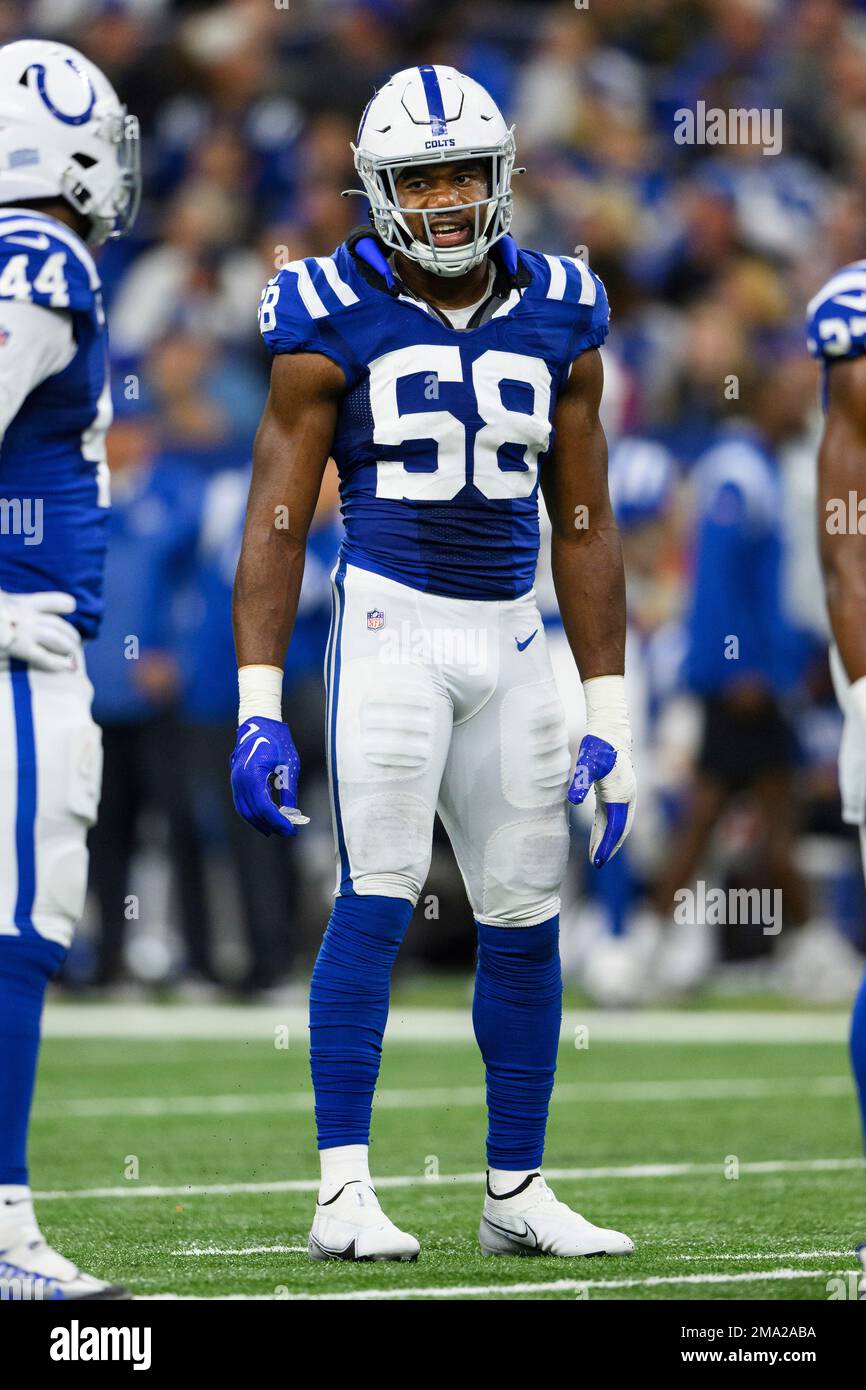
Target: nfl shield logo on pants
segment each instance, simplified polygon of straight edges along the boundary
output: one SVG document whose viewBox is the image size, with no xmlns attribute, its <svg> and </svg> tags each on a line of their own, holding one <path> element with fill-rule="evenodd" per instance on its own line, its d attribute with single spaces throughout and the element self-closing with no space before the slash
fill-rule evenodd
<svg viewBox="0 0 866 1390">
<path fill-rule="evenodd" d="M 373 631 L 377 631 L 384 627 L 385 621 L 385 616 L 383 610 L 373 610 L 367 611 L 367 629 Z"/>
</svg>

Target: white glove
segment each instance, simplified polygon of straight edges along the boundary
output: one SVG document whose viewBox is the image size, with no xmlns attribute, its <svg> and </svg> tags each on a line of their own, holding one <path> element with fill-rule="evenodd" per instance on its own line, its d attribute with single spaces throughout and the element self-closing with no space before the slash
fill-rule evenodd
<svg viewBox="0 0 866 1390">
<path fill-rule="evenodd" d="M 573 804 L 581 805 L 592 785 L 596 793 L 596 805 L 589 849 L 589 861 L 596 867 L 601 867 L 616 854 L 631 829 L 636 801 L 636 786 L 631 757 L 631 731 L 624 693 L 623 676 L 604 676 L 584 681 L 587 716 L 587 732 L 581 741 L 568 799 Z"/>
<path fill-rule="evenodd" d="M 71 669 L 74 663 L 73 658 L 80 644 L 80 638 L 75 628 L 60 615 L 74 612 L 77 603 L 71 595 L 59 592 L 16 594 L 0 592 L 0 655 L 18 659 L 40 670 L 54 672 Z"/>
</svg>

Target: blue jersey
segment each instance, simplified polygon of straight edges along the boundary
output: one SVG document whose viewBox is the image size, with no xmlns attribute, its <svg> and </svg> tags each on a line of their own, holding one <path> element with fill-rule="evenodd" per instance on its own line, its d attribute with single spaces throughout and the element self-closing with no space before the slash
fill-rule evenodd
<svg viewBox="0 0 866 1390">
<path fill-rule="evenodd" d="M 539 543 L 537 495 L 539 472 L 552 445 L 554 410 L 574 358 L 607 337 L 609 312 L 604 287 L 582 261 L 519 250 L 508 236 L 495 245 L 491 258 L 496 271 L 491 298 L 463 330 L 455 329 L 430 305 L 412 295 L 395 277 L 378 240 L 365 233 L 354 236 L 330 257 L 311 258 L 284 266 L 264 290 L 259 313 L 261 331 L 271 353 L 311 352 L 324 354 L 340 366 L 347 378 L 331 449 L 339 471 L 345 534 L 342 559 L 420 590 L 459 598 L 501 600 L 519 596 L 533 586 Z"/>
<path fill-rule="evenodd" d="M 798 676 L 805 656 L 802 640 L 783 609 L 783 568 L 785 559 L 784 510 L 778 461 L 757 433 L 746 427 L 731 428 L 697 463 L 694 478 L 698 514 L 692 606 L 687 625 L 688 643 L 684 674 L 689 688 L 705 694 L 720 694 L 745 678 L 758 679 L 777 694 L 789 689 Z"/>
<path fill-rule="evenodd" d="M 0 496 L 7 505 L 42 506 L 42 532 L 39 545 L 23 534 L 4 534 L 0 546 L 0 589 L 21 593 L 54 590 L 73 594 L 78 606 L 69 619 L 86 638 L 94 635 L 99 625 L 108 500 L 108 476 L 103 439 L 111 417 L 106 325 L 97 270 L 85 244 L 66 226 L 42 214 L 0 208 L 0 331 L 4 300 L 30 303 L 70 314 L 76 351 L 68 365 L 33 389 L 8 427 L 0 445 Z"/>
<path fill-rule="evenodd" d="M 808 305 L 806 323 L 807 343 L 810 353 L 824 363 L 825 367 L 835 361 L 855 358 L 866 352 L 866 260 L 846 265 L 830 279 Z"/>
</svg>

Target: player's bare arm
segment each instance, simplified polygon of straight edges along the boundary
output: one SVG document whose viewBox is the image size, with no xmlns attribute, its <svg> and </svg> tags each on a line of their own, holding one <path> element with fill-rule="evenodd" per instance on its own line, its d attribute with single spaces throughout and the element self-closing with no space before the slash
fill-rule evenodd
<svg viewBox="0 0 866 1390">
<path fill-rule="evenodd" d="M 295 618 L 303 575 L 306 538 L 313 517 L 333 438 L 338 404 L 346 385 L 341 369 L 322 355 L 310 353 L 279 356 L 274 359 L 270 390 L 255 441 L 252 478 L 242 547 L 234 587 L 233 617 L 238 666 L 267 665 L 282 669 Z"/>
<path fill-rule="evenodd" d="M 307 820 L 297 809 L 298 758 L 288 726 L 282 721 L 282 687 L 284 662 L 297 611 L 302 580 L 307 534 L 314 514 L 334 434 L 338 405 L 346 383 L 341 369 L 319 353 L 277 355 L 273 365 L 271 387 L 254 446 L 253 470 L 243 540 L 234 589 L 233 617 L 239 672 L 239 736 L 232 762 L 232 786 L 237 809 L 261 834 L 291 836 Z"/>
<path fill-rule="evenodd" d="M 618 851 L 630 831 L 635 805 L 635 781 L 631 761 L 631 732 L 624 687 L 625 587 L 620 538 L 610 503 L 607 481 L 607 446 L 599 414 L 603 383 L 603 368 L 599 351 L 593 348 L 576 358 L 555 411 L 555 444 L 541 474 L 541 485 L 552 526 L 551 568 L 563 625 L 583 683 L 587 712 L 587 733 L 581 743 L 568 800 L 580 805 L 593 784 L 596 792 L 595 820 L 589 848 L 590 862 L 600 868 Z"/>
<path fill-rule="evenodd" d="M 824 575 L 828 612 L 834 638 L 847 674 L 852 683 L 866 676 L 866 630 L 863 623 L 863 613 L 866 608 L 866 536 L 853 527 L 837 531 L 827 524 L 833 501 L 842 498 L 846 506 L 849 493 L 861 494 L 866 480 L 866 356 L 834 363 L 828 373 L 828 405 L 826 423 L 819 453 L 818 486 L 818 524 L 820 557 Z"/>
<path fill-rule="evenodd" d="M 552 525 L 552 573 L 563 625 L 582 680 L 624 673 L 625 587 L 620 537 L 609 500 L 607 478 L 607 445 L 599 414 L 603 385 L 603 365 L 597 348 L 582 354 L 573 365 L 566 390 L 561 394 L 555 418 L 556 444 L 541 473 L 541 487 Z"/>
</svg>

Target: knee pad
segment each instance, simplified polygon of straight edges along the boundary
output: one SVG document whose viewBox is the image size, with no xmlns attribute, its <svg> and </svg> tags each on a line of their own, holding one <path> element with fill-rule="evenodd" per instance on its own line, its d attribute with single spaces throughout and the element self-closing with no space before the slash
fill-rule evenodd
<svg viewBox="0 0 866 1390">
<path fill-rule="evenodd" d="M 499 827 L 489 839 L 484 853 L 482 903 L 472 903 L 476 917 L 483 922 L 506 925 L 520 923 L 530 925 L 544 921 L 558 913 L 560 889 L 569 854 L 569 836 L 563 800 L 556 813 Z"/>
<path fill-rule="evenodd" d="M 352 800 L 343 810 L 342 823 L 350 861 L 352 884 L 358 894 L 378 894 L 405 898 L 415 904 L 429 870 L 432 848 L 433 812 L 423 797 L 395 790 L 388 793 L 379 792 Z"/>
<path fill-rule="evenodd" d="M 101 730 L 91 720 L 68 731 L 66 748 L 65 789 L 59 784 L 56 801 L 38 810 L 35 826 L 36 892 L 32 915 L 39 932 L 68 947 L 84 909 L 87 886 L 89 858 L 87 843 L 88 830 L 96 823 L 101 784 L 102 764 Z"/>
</svg>

